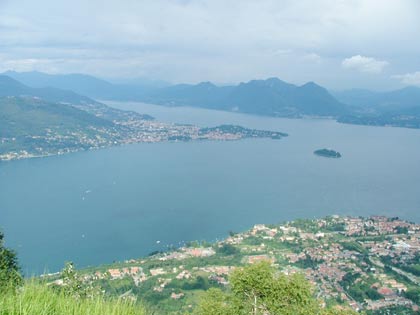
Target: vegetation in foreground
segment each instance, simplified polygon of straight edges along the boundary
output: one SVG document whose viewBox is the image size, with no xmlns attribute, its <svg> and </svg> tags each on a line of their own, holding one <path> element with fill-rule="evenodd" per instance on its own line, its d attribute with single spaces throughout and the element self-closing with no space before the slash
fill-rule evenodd
<svg viewBox="0 0 420 315">
<path fill-rule="evenodd" d="M 121 299 L 105 299 L 100 296 L 89 298 L 77 298 L 68 294 L 64 291 L 58 291 L 44 284 L 34 282 L 30 282 L 15 290 L 10 289 L 3 293 L 0 299 L 0 315 L 67 315 L 85 315 L 141 315 L 145 314 L 144 309 L 134 302 Z"/>
<path fill-rule="evenodd" d="M 58 286 L 38 281 L 34 279 L 24 282 L 20 274 L 16 256 L 16 253 L 4 246 L 3 236 L 0 232 L 0 315 L 102 315 L 145 315 L 145 310 L 141 305 L 130 299 L 118 298 L 105 298 L 100 290 L 94 287 L 85 286 L 80 277 L 74 270 L 72 264 L 67 264 L 62 273 L 63 281 L 62 285 Z"/>
</svg>

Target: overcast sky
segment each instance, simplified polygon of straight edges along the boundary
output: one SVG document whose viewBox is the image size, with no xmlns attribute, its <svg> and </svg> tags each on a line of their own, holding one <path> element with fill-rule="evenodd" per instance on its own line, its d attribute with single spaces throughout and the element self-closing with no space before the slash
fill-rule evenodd
<svg viewBox="0 0 420 315">
<path fill-rule="evenodd" d="M 311 80 L 332 89 L 341 89 L 359 87 L 382 90 L 401 87 L 405 85 L 420 85 L 420 0 L 412 0 L 113 0 L 0 0 L 0 71 L 10 70 L 25 71 L 37 70 L 52 73 L 87 73 L 106 78 L 130 78 L 139 77 L 164 80 L 175 83 L 184 82 L 212 81 L 218 83 L 233 83 L 259 78 L 276 77 L 298 84 Z"/>
</svg>

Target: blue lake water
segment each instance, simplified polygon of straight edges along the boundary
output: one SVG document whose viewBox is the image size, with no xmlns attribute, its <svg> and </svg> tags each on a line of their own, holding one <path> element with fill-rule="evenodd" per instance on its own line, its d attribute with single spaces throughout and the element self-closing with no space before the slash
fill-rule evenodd
<svg viewBox="0 0 420 315">
<path fill-rule="evenodd" d="M 420 222 L 420 130 L 359 126 L 339 124 L 331 120 L 311 119 L 298 120 L 262 117 L 192 108 L 168 108 L 146 104 L 112 103 L 115 107 L 135 110 L 153 115 L 159 120 L 208 126 L 224 123 L 240 124 L 247 127 L 283 131 L 289 133 L 289 137 L 279 140 L 257 139 L 228 142 L 204 142 L 137 144 L 46 158 L 0 163 L 0 226 L 6 234 L 7 244 L 18 251 L 25 273 L 60 270 L 65 261 L 72 260 L 80 267 L 139 257 L 187 240 L 212 240 L 225 237 L 229 230 L 238 231 L 246 229 L 257 223 L 273 223 L 296 218 L 311 218 L 334 214 L 359 215 L 384 214 Z M 328 146 L 342 153 L 342 159 L 329 159 L 315 156 L 312 151 Z"/>
</svg>

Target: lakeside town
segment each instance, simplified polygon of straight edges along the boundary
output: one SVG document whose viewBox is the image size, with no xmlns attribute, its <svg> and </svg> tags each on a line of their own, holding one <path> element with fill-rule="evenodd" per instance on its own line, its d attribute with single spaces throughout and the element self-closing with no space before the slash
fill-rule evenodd
<svg viewBox="0 0 420 315">
<path fill-rule="evenodd" d="M 128 260 L 110 265 L 80 270 L 83 281 L 87 284 L 100 287 L 106 294 L 122 296 L 127 298 L 138 299 L 155 306 L 157 313 L 182 314 L 190 312 L 194 307 L 201 293 L 211 287 L 229 288 L 229 275 L 235 268 L 264 261 L 269 262 L 277 270 L 288 275 L 300 273 L 311 283 L 315 295 L 323 306 L 347 307 L 368 314 L 418 314 L 420 299 L 420 225 L 393 218 L 378 216 L 363 218 L 331 216 L 326 218 L 313 220 L 297 220 L 277 225 L 258 224 L 248 231 L 241 233 L 230 233 L 229 237 L 217 243 L 193 242 L 183 247 L 165 252 L 152 253 L 149 257 Z M 59 274 L 44 276 L 58 285 L 63 284 Z"/>
<path fill-rule="evenodd" d="M 78 105 L 68 105 L 101 120 L 101 124 L 80 125 L 76 124 L 68 126 L 62 124 L 49 126 L 45 128 L 40 128 L 33 132 L 24 132 L 8 137 L 0 135 L 0 161 L 7 161 L 21 159 L 65 154 L 85 150 L 98 149 L 112 146 L 136 143 L 151 143 L 167 141 L 230 140 L 237 140 L 245 138 L 263 138 L 280 139 L 288 135 L 284 133 L 275 131 L 255 130 L 232 125 L 225 125 L 209 128 L 202 128 L 192 125 L 159 122 L 149 115 L 144 115 L 131 111 L 124 111 L 112 108 L 100 103 Z M 41 103 L 38 99 L 30 98 L 30 101 Z M 25 126 L 21 126 L 21 130 L 25 130 Z"/>
</svg>

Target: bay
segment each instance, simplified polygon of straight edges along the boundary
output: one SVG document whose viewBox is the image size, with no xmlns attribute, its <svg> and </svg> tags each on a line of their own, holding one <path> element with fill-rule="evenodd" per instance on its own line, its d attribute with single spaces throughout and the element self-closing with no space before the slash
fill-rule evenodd
<svg viewBox="0 0 420 315">
<path fill-rule="evenodd" d="M 279 140 L 255 139 L 227 142 L 178 142 L 128 145 L 53 157 L 0 163 L 0 228 L 6 233 L 7 245 L 17 250 L 24 272 L 28 274 L 60 270 L 65 261 L 72 261 L 82 267 L 138 257 L 192 240 L 212 240 L 225 237 L 229 231 L 242 231 L 258 223 L 272 223 L 299 218 L 314 218 L 332 214 L 351 215 L 378 215 L 397 216 L 420 223 L 420 130 L 397 128 L 359 126 L 339 124 L 332 120 L 320 119 L 288 119 L 264 117 L 184 107 L 171 108 L 139 103 L 107 103 L 118 108 L 134 110 L 154 116 L 161 121 L 196 124 L 202 126 L 213 126 L 221 124 L 238 124 L 246 127 L 283 131 L 291 136 Z M 332 148 L 344 156 L 340 159 L 329 159 L 313 155 L 313 151 L 322 148 Z"/>
</svg>

